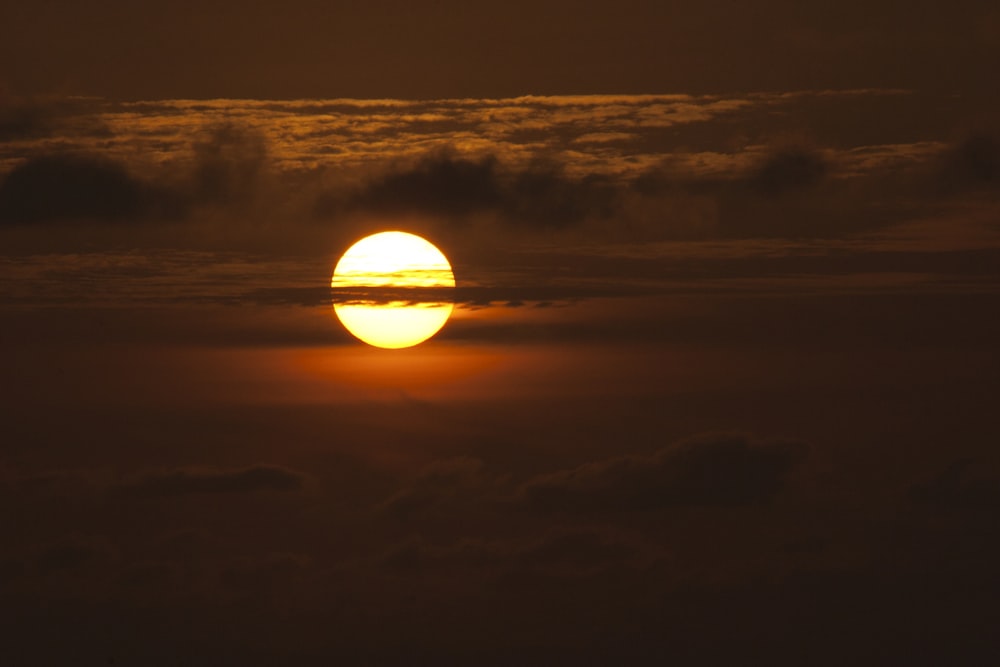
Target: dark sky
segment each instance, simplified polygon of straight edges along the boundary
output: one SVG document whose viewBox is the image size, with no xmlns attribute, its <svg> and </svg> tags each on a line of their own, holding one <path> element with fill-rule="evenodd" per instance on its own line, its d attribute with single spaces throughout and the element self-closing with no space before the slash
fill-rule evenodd
<svg viewBox="0 0 1000 667">
<path fill-rule="evenodd" d="M 514 2 L 74 3 L 37 1 L 0 7 L 0 628 L 0 665 L 720 665 L 997 665 L 1000 445 L 1000 109 L 993 70 L 1000 59 L 1000 11 L 987 2 L 764 3 Z M 334 316 L 329 278 L 340 255 L 361 236 L 392 228 L 426 235 L 451 259 L 457 281 L 454 316 L 436 337 L 410 350 L 382 351 L 355 341 Z"/>
<path fill-rule="evenodd" d="M 536 94 L 717 92 L 862 87 L 914 87 L 955 94 L 994 94 L 992 71 L 1000 56 L 1000 18 L 994 4 L 980 0 L 805 3 L 788 0 L 747 3 L 728 0 L 678 3 L 637 1 L 601 2 L 522 0 L 498 3 L 438 2 L 293 0 L 279 6 L 268 2 L 219 0 L 135 3 L 122 0 L 41 0 L 37 2 L 8 2 L 0 11 L 0 59 L 3 79 L 16 92 L 100 95 L 117 99 L 202 98 L 397 97 L 415 99 Z"/>
</svg>

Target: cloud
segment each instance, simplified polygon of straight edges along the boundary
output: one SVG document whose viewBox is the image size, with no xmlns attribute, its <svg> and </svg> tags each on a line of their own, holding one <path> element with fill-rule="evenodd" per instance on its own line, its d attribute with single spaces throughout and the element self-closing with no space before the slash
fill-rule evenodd
<svg viewBox="0 0 1000 667">
<path fill-rule="evenodd" d="M 378 562 L 390 570 L 405 572 L 434 570 L 448 572 L 458 569 L 491 569 L 502 572 L 524 574 L 542 574 L 552 576 L 583 576 L 618 567 L 627 566 L 642 557 L 643 545 L 618 536 L 591 529 L 578 529 L 556 530 L 551 534 L 535 538 L 514 538 L 507 540 L 490 540 L 466 539 L 447 545 L 433 545 L 421 539 L 411 540 L 393 547 L 383 554 Z"/>
<path fill-rule="evenodd" d="M 475 157 L 440 151 L 423 156 L 415 162 L 370 177 L 351 191 L 328 190 L 317 199 L 313 210 L 319 218 L 361 213 L 441 217 L 450 221 L 453 230 L 462 230 L 472 220 L 484 217 L 497 221 L 503 230 L 574 230 L 605 239 L 650 239 L 775 236 L 789 235 L 797 237 L 835 236 L 896 223 L 910 210 L 898 202 L 915 197 L 917 190 L 888 191 L 868 174 L 846 173 L 833 178 L 833 164 L 824 151 L 763 145 L 716 156 L 721 166 L 703 173 L 674 154 L 662 156 L 661 165 L 629 176 L 579 170 L 569 155 L 542 157 L 520 162 L 501 159 L 499 152 Z"/>
<path fill-rule="evenodd" d="M 46 135 L 51 130 L 47 115 L 40 106 L 24 103 L 0 105 L 0 142 L 28 139 Z"/>
<path fill-rule="evenodd" d="M 503 197 L 498 180 L 497 161 L 493 156 L 475 159 L 440 154 L 425 157 L 407 168 L 392 171 L 374 179 L 350 198 L 347 207 L 379 211 L 414 211 L 443 215 L 465 215 L 499 207 Z"/>
<path fill-rule="evenodd" d="M 204 137 L 194 142 L 193 147 L 195 161 L 192 176 L 192 196 L 195 201 L 214 203 L 231 203 L 251 199 L 255 194 L 268 161 L 267 145 L 263 136 L 258 133 L 231 123 L 227 123 L 210 128 Z"/>
<path fill-rule="evenodd" d="M 803 189 L 818 183 L 827 175 L 828 167 L 822 155 L 816 152 L 802 149 L 786 149 L 768 156 L 756 169 L 751 178 L 752 185 L 762 193 L 776 195 L 789 191 Z"/>
<path fill-rule="evenodd" d="M 438 151 L 401 166 L 367 176 L 353 190 L 330 188 L 315 201 L 314 212 L 321 218 L 347 214 L 389 214 L 447 219 L 453 232 L 484 227 L 467 223 L 485 218 L 498 223 L 498 234 L 519 230 L 565 231 L 592 239 L 633 240 L 733 238 L 835 238 L 903 223 L 923 211 L 946 206 L 940 182 L 949 184 L 944 190 L 988 186 L 1000 180 L 1000 145 L 988 135 L 978 135 L 948 150 L 945 143 L 932 141 L 847 148 L 825 146 L 818 148 L 768 140 L 718 152 L 689 152 L 666 147 L 664 153 L 642 155 L 647 167 L 614 173 L 583 165 L 575 152 L 538 152 L 529 160 L 498 151 L 482 155 Z"/>
<path fill-rule="evenodd" d="M 994 137 L 987 134 L 975 134 L 958 143 L 945 153 L 942 176 L 949 185 L 961 187 L 980 187 L 997 183 L 1000 179 L 1000 143 Z"/>
<path fill-rule="evenodd" d="M 183 208 L 180 201 L 168 191 L 154 187 L 135 177 L 121 164 L 99 157 L 64 154 L 53 154 L 32 158 L 15 167 L 0 185 L 0 223 L 30 223 L 57 220 L 81 219 L 119 222 L 146 217 L 177 217 Z"/>
<path fill-rule="evenodd" d="M 535 161 L 523 167 L 504 166 L 496 156 L 464 157 L 445 152 L 439 152 L 421 158 L 411 165 L 376 176 L 342 201 L 328 194 L 318 200 L 315 210 L 320 217 L 340 211 L 358 211 L 421 214 L 455 218 L 480 214 L 497 214 L 505 221 L 515 226 L 543 228 L 563 228 L 591 218 L 609 216 L 615 207 L 616 189 L 609 177 L 597 175 L 574 177 L 567 174 L 562 165 L 549 161 Z"/>
<path fill-rule="evenodd" d="M 708 434 L 677 442 L 649 456 L 623 456 L 535 477 L 522 485 L 520 494 L 524 502 L 536 509 L 576 512 L 648 510 L 679 506 L 746 506 L 767 503 L 780 491 L 790 470 L 803 458 L 806 448 L 804 444 L 791 442 L 755 442 L 740 434 Z"/>
<path fill-rule="evenodd" d="M 609 218 L 618 207 L 618 191 L 612 181 L 606 177 L 598 175 L 590 175 L 580 178 L 571 178 L 557 165 L 541 162 L 515 174 L 511 183 L 504 212 L 512 223 L 537 227 L 561 228 L 593 218 Z"/>
<path fill-rule="evenodd" d="M 229 123 L 211 127 L 191 144 L 192 161 L 178 160 L 140 177 L 125 164 L 132 159 L 113 159 L 107 151 L 83 152 L 41 152 L 17 164 L 0 184 L 0 223 L 29 223 L 66 220 L 82 220 L 106 222 L 131 222 L 156 219 L 178 219 L 188 217 L 196 206 L 217 205 L 235 207 L 257 200 L 264 190 L 264 178 L 268 164 L 267 145 L 262 135 L 246 128 Z"/>
<path fill-rule="evenodd" d="M 76 97 L 72 98 L 49 97 L 4 99 L 0 94 L 0 143 L 43 139 L 58 135 L 64 140 L 83 141 L 100 138 L 107 139 L 111 134 L 110 129 L 96 113 L 101 105 L 97 99 Z"/>
<path fill-rule="evenodd" d="M 415 102 L 334 100 L 306 102 L 214 101 L 123 104 L 92 100 L 11 104 L 0 115 L 0 128 L 32 137 L 0 153 L 0 169 L 14 169 L 0 216 L 5 221 L 80 218 L 124 220 L 184 217 L 204 212 L 207 226 L 232 220 L 245 244 L 249 226 L 292 246 L 374 217 L 399 214 L 432 225 L 446 219 L 449 233 L 520 230 L 562 230 L 605 240 L 777 236 L 833 236 L 893 224 L 909 212 L 904 203 L 922 195 L 918 187 L 889 192 L 879 180 L 933 161 L 936 142 L 871 146 L 869 138 L 815 136 L 822 151 L 768 142 L 792 113 L 821 128 L 830 104 L 889 104 L 877 90 L 789 95 L 757 94 L 734 98 L 675 96 L 606 96 Z M 68 160 L 67 156 L 100 155 L 101 166 L 76 170 L 69 179 L 45 177 L 33 188 L 55 196 L 24 195 L 18 172 L 36 160 Z M 957 152 L 947 169 L 967 179 L 995 179 L 995 143 L 979 141 Z M 93 190 L 80 184 L 82 172 L 104 174 L 102 193 L 91 201 L 76 192 Z M 303 226 L 290 233 L 287 222 L 308 218 L 310 213 L 336 222 L 327 228 Z"/>
<path fill-rule="evenodd" d="M 740 434 L 721 433 L 700 435 L 676 442 L 648 456 L 624 456 L 587 463 L 574 468 L 538 475 L 522 481 L 488 472 L 482 460 L 464 457 L 436 462 L 420 471 L 414 479 L 376 507 L 379 512 L 402 518 L 426 517 L 445 512 L 462 512 L 474 505 L 505 513 L 525 506 L 532 509 L 575 512 L 644 510 L 686 506 L 747 506 L 767 503 L 783 488 L 788 474 L 804 457 L 807 448 L 803 443 L 778 441 L 757 441 Z"/>
<path fill-rule="evenodd" d="M 460 457 L 433 463 L 421 470 L 413 481 L 380 504 L 378 510 L 397 517 L 408 517 L 431 509 L 456 498 L 479 494 L 493 482 L 483 474 L 483 464 L 481 460 L 468 457 Z"/>
<path fill-rule="evenodd" d="M 945 144 L 930 141 L 871 144 L 871 137 L 827 137 L 818 129 L 802 130 L 804 147 L 767 139 L 782 134 L 773 119 L 801 113 L 818 128 L 833 99 L 827 95 L 782 96 L 767 94 L 732 101 L 718 98 L 568 98 L 508 100 L 458 100 L 416 103 L 300 102 L 169 102 L 135 105 L 91 101 L 60 111 L 51 105 L 29 104 L 7 114 L 8 125 L 20 132 L 46 132 L 0 151 L 0 170 L 13 169 L 0 187 L 0 223 L 77 219 L 123 221 L 192 218 L 208 233 L 187 235 L 208 244 L 217 236 L 248 247 L 311 248 L 390 216 L 406 217 L 401 223 L 427 228 L 458 246 L 523 231 L 563 232 L 570 243 L 584 239 L 597 241 L 777 237 L 835 237 L 896 224 L 935 201 L 946 204 L 940 188 L 926 182 L 934 164 L 954 183 L 996 183 L 997 143 L 984 134 L 940 156 Z M 840 101 L 857 105 L 883 98 L 876 93 L 855 91 Z M 53 162 L 71 163 L 67 178 L 51 175 Z M 331 221 L 323 226 L 305 224 L 312 215 Z M 59 119 L 48 131 L 42 127 L 48 117 Z"/>
<path fill-rule="evenodd" d="M 187 468 L 148 472 L 122 484 L 119 488 L 126 493 L 143 496 L 170 496 L 211 493 L 249 493 L 261 491 L 284 492 L 303 491 L 308 477 L 303 473 L 279 466 L 259 464 L 243 468 L 227 469 Z"/>
</svg>

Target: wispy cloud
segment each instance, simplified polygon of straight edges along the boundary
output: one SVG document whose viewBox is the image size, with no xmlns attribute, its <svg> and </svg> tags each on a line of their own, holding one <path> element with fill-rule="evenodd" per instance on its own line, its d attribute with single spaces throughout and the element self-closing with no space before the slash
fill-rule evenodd
<svg viewBox="0 0 1000 667">
<path fill-rule="evenodd" d="M 7 125 L 26 139 L 13 145 L 0 145 L 0 165 L 12 163 L 25 155 L 54 150 L 56 137 L 62 150 L 100 152 L 107 157 L 129 161 L 141 154 L 145 169 L 177 159 L 199 141 L 206 128 L 217 126 L 243 126 L 265 139 L 275 165 L 280 171 L 335 167 L 352 169 L 448 147 L 476 154 L 497 154 L 509 161 L 524 161 L 543 155 L 560 158 L 573 173 L 635 174 L 664 152 L 681 155 L 706 151 L 695 146 L 665 142 L 662 132 L 684 126 L 717 122 L 731 123 L 764 112 L 786 113 L 804 101 L 834 96 L 838 99 L 863 99 L 900 93 L 896 91 L 822 91 L 813 93 L 718 96 L 666 95 L 607 95 L 422 101 L 382 100 L 312 100 L 290 101 L 218 100 L 184 100 L 119 103 L 92 101 L 87 104 L 88 115 L 73 115 L 101 129 L 100 133 L 64 129 L 40 135 L 42 112 L 9 110 Z M 645 155 L 646 147 L 664 146 Z"/>
</svg>

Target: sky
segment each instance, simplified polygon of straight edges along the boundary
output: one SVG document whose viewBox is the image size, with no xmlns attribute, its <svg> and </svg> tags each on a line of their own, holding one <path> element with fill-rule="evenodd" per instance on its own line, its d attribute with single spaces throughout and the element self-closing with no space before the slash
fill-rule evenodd
<svg viewBox="0 0 1000 667">
<path fill-rule="evenodd" d="M 69 2 L 43 0 L 0 7 L 0 330 L 3 415 L 0 436 L 0 620 L 7 631 L 0 662 L 19 665 L 556 664 L 995 664 L 1000 491 L 996 398 L 1000 393 L 1000 104 L 992 70 L 1000 55 L 1000 12 L 988 2 L 697 3 L 463 2 Z M 433 339 L 407 350 L 381 350 L 361 344 L 338 323 L 329 279 L 340 256 L 360 237 L 391 229 L 427 237 L 450 259 L 456 281 L 453 316 Z"/>
</svg>

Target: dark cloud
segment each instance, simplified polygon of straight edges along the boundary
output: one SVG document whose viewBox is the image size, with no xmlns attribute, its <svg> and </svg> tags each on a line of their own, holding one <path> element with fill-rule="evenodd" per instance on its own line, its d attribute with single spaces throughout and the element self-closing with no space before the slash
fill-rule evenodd
<svg viewBox="0 0 1000 667">
<path fill-rule="evenodd" d="M 663 146 L 663 166 L 632 178 L 593 173 L 579 175 L 571 161 L 559 162 L 540 149 L 532 162 L 512 164 L 499 153 L 476 157 L 441 150 L 412 161 L 386 161 L 372 171 L 335 175 L 336 170 L 281 169 L 282 154 L 270 155 L 264 134 L 235 122 L 206 127 L 201 136 L 173 146 L 190 146 L 192 154 L 161 167 L 155 185 L 107 159 L 47 155 L 30 159 L 10 173 L 0 205 L 0 219 L 11 221 L 76 218 L 113 220 L 185 217 L 204 208 L 226 213 L 245 230 L 254 216 L 262 223 L 310 216 L 338 219 L 406 215 L 409 224 L 430 225 L 439 235 L 484 229 L 467 223 L 486 219 L 500 223 L 502 234 L 512 230 L 561 230 L 614 240 L 779 236 L 808 237 L 834 236 L 892 224 L 910 214 L 920 191 L 898 173 L 890 188 L 869 173 L 839 172 L 831 179 L 835 159 L 822 150 L 774 145 L 756 165 L 746 168 L 741 148 L 712 154 L 706 161 L 712 169 L 692 168 L 689 155 L 670 146 Z M 980 183 L 996 177 L 995 144 L 979 140 L 955 152 L 944 171 L 954 180 Z M 68 178 L 50 176 L 52 162 L 72 162 Z M 290 235 L 284 225 L 282 243 L 304 242 L 305 229 Z"/>
<path fill-rule="evenodd" d="M 383 211 L 418 211 L 431 214 L 450 215 L 466 215 L 500 207 L 504 197 L 500 187 L 497 160 L 492 156 L 476 159 L 458 157 L 446 154 L 427 156 L 410 167 L 390 172 L 373 180 L 351 197 L 347 207 Z"/>
<path fill-rule="evenodd" d="M 969 137 L 955 145 L 946 153 L 942 176 L 947 184 L 957 187 L 979 187 L 997 183 L 1000 179 L 1000 143 L 993 136 L 986 134 L 977 134 Z"/>
<path fill-rule="evenodd" d="M 48 116 L 40 106 L 26 103 L 0 105 L 0 142 L 33 138 L 46 135 L 51 130 Z"/>
<path fill-rule="evenodd" d="M 216 300 L 224 303 L 237 302 L 265 305 L 297 305 L 311 307 L 328 306 L 335 303 L 383 304 L 393 302 L 420 304 L 448 302 L 470 308 L 500 305 L 509 308 L 518 308 L 530 305 L 542 307 L 588 298 L 643 294 L 651 292 L 648 288 L 618 286 L 610 283 L 602 285 L 549 285 L 539 284 L 508 286 L 459 285 L 454 288 L 343 288 L 315 287 L 260 288 L 235 297 L 220 297 Z"/>
<path fill-rule="evenodd" d="M 379 510 L 395 516 L 405 517 L 429 510 L 443 503 L 481 493 L 492 483 L 483 473 L 483 461 L 468 456 L 436 462 L 424 468 L 413 481 L 379 505 Z"/>
<path fill-rule="evenodd" d="M 515 486 L 510 478 L 487 472 L 482 461 L 466 457 L 436 462 L 424 469 L 409 483 L 378 506 L 379 511 L 399 517 L 429 516 L 432 512 L 465 510 L 474 505 L 507 511 L 520 504 L 540 510 L 591 511 L 633 511 L 685 506 L 747 506 L 767 503 L 782 489 L 790 470 L 805 457 L 806 445 L 797 442 L 755 441 L 743 434 L 703 434 L 676 442 L 648 456 L 625 456 L 598 461 L 533 477 Z"/>
<path fill-rule="evenodd" d="M 489 568 L 497 572 L 522 576 L 526 574 L 541 574 L 560 577 L 586 575 L 613 568 L 627 565 L 640 556 L 642 546 L 620 537 L 589 529 L 556 530 L 550 535 L 527 539 L 522 537 L 491 541 L 468 539 L 445 545 L 435 545 L 418 538 L 391 548 L 378 561 L 388 569 L 403 572 L 425 571 L 448 571 L 456 568 L 467 569 Z"/>
<path fill-rule="evenodd" d="M 148 472 L 122 485 L 120 489 L 129 494 L 147 496 L 170 496 L 205 493 L 247 493 L 261 491 L 292 492 L 304 490 L 307 479 L 306 474 L 276 465 L 255 465 L 246 468 L 226 469 L 213 469 L 191 468 Z"/>
<path fill-rule="evenodd" d="M 193 147 L 195 161 L 192 176 L 191 194 L 194 200 L 203 203 L 232 203 L 249 200 L 255 196 L 267 163 L 267 144 L 261 135 L 248 129 L 231 123 L 227 123 L 210 129 L 202 140 L 196 142 Z"/>
<path fill-rule="evenodd" d="M 766 503 L 781 490 L 790 471 L 804 456 L 805 444 L 789 442 L 755 442 L 737 433 L 699 436 L 677 442 L 649 456 L 623 456 L 539 476 L 526 482 L 519 491 L 527 505 L 538 509 L 588 512 L 604 510 L 613 511 L 648 510 L 676 506 L 742 506 Z"/>
<path fill-rule="evenodd" d="M 686 165 L 672 165 L 667 157 L 663 165 L 628 180 L 601 174 L 571 175 L 563 164 L 541 158 L 522 166 L 506 165 L 497 155 L 475 158 L 439 152 L 372 178 L 351 193 L 327 192 L 318 199 L 313 211 L 321 217 L 360 212 L 439 216 L 460 224 L 480 215 L 493 217 L 509 229 L 585 230 L 611 239 L 700 238 L 719 236 L 835 236 L 898 222 L 910 210 L 898 202 L 910 200 L 919 193 L 912 183 L 905 191 L 888 191 L 884 184 L 862 178 L 860 184 L 829 177 L 833 167 L 820 149 L 776 146 L 750 168 L 721 174 L 692 174 Z"/>
<path fill-rule="evenodd" d="M 76 172 L 68 179 L 47 178 L 36 189 L 54 193 L 51 200 L 8 192 L 3 220 L 89 217 L 100 220 L 175 217 L 201 212 L 214 223 L 232 222 L 242 243 L 307 247 L 322 233 L 334 234 L 368 218 L 402 213 L 408 225 L 428 227 L 461 243 L 459 234 L 533 229 L 562 230 L 592 239 L 631 240 L 730 237 L 832 237 L 898 223 L 941 196 L 941 174 L 953 187 L 996 183 L 998 166 L 996 135 L 978 134 L 938 157 L 940 131 L 929 128 L 892 139 L 878 133 L 855 140 L 853 121 L 838 134 L 826 126 L 852 113 L 858 117 L 871 110 L 838 104 L 883 106 L 921 103 L 906 95 L 870 92 L 847 94 L 752 95 L 728 98 L 568 100 L 544 99 L 362 104 L 233 103 L 227 109 L 234 121 L 218 124 L 220 103 L 148 103 L 134 106 L 95 100 L 32 100 L 7 103 L 0 115 L 0 134 L 57 137 L 64 155 L 106 155 L 97 171 L 105 180 L 92 186 Z M 54 141 L 34 141 L 8 147 L 4 167 L 22 161 L 6 189 L 20 191 L 17 172 L 36 160 L 51 160 Z M 459 153 L 463 134 L 483 131 L 483 153 Z M 287 222 L 310 218 L 340 218 L 330 228 L 298 227 L 290 234 Z M 434 152 L 412 159 L 408 132 Z M 584 132 L 603 141 L 582 145 L 569 140 Z M 483 217 L 501 224 L 499 229 L 479 224 Z M 89 201 L 75 191 L 101 191 Z M 518 130 L 523 112 L 532 131 Z M 305 114 L 329 113 L 329 123 Z M 266 239 L 244 233 L 254 225 Z"/>
<path fill-rule="evenodd" d="M 58 135 L 62 138 L 106 138 L 111 136 L 111 130 L 97 115 L 102 103 L 97 99 L 48 97 L 32 98 L 12 98 L 4 100 L 0 93 L 0 142 L 31 140 Z"/>
<path fill-rule="evenodd" d="M 119 222 L 151 217 L 177 217 L 183 208 L 179 199 L 174 194 L 146 183 L 135 177 L 121 164 L 100 157 L 55 154 L 32 158 L 15 167 L 0 185 L 0 222 L 23 223 L 78 219 Z"/>
<path fill-rule="evenodd" d="M 787 149 L 773 154 L 757 167 L 751 177 L 751 183 L 754 188 L 765 194 L 778 195 L 788 191 L 798 190 L 817 184 L 826 176 L 828 169 L 826 162 L 819 153 L 802 149 Z"/>
<path fill-rule="evenodd" d="M 931 157 L 904 146 L 893 163 L 873 163 L 860 167 L 854 163 L 860 159 L 850 152 L 764 140 L 762 154 L 743 167 L 748 151 L 731 148 L 705 160 L 720 165 L 716 170 L 694 171 L 690 163 L 665 152 L 662 163 L 626 181 L 599 182 L 594 192 L 607 194 L 601 199 L 583 199 L 604 224 L 595 230 L 610 238 L 680 239 L 777 237 L 800 238 L 833 238 L 898 224 L 944 203 L 927 187 L 925 170 Z M 960 178 L 980 184 L 995 181 L 998 161 L 994 143 L 979 139 L 974 144 L 956 149 L 945 170 L 965 174 Z"/>
<path fill-rule="evenodd" d="M 427 156 L 404 168 L 392 170 L 375 178 L 342 200 L 330 195 L 321 196 L 315 210 L 321 216 L 341 211 L 361 211 L 426 214 L 453 218 L 478 214 L 496 214 L 514 226 L 545 228 L 562 228 L 593 218 L 607 217 L 614 209 L 617 196 L 616 188 L 609 178 L 593 175 L 581 178 L 570 177 L 558 163 L 539 161 L 522 168 L 504 167 L 496 156 L 468 158 L 445 152 Z"/>
<path fill-rule="evenodd" d="M 607 218 L 617 209 L 618 190 L 609 178 L 597 175 L 590 175 L 580 179 L 568 177 L 558 165 L 539 163 L 515 174 L 510 186 L 504 213 L 513 223 L 532 226 L 561 228 L 592 218 Z"/>
<path fill-rule="evenodd" d="M 122 163 L 99 155 L 68 153 L 43 154 L 29 158 L 10 171 L 0 185 L 0 222 L 25 223 L 66 220 L 82 220 L 102 222 L 131 222 L 156 219 L 177 219 L 187 217 L 196 205 L 240 206 L 258 198 L 262 191 L 262 181 L 267 163 L 266 142 L 259 134 L 232 124 L 228 124 L 209 129 L 204 138 L 192 144 L 193 162 L 163 174 L 158 183 L 136 176 Z"/>
</svg>

